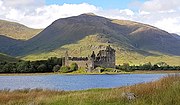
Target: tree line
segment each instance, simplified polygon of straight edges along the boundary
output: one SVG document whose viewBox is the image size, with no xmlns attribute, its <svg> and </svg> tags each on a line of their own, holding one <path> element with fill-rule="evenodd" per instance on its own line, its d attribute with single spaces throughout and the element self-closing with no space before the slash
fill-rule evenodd
<svg viewBox="0 0 180 105">
<path fill-rule="evenodd" d="M 78 70 L 78 65 L 75 63 L 70 64 L 70 66 L 63 66 L 62 62 L 63 58 L 52 57 L 46 60 L 29 61 L 25 61 L 21 60 L 18 62 L 0 62 L 0 73 L 37 73 L 54 72 L 60 72 L 64 73 L 71 72 Z"/>
<path fill-rule="evenodd" d="M 127 63 L 125 63 L 121 65 L 116 66 L 116 69 L 123 70 L 123 71 L 127 71 L 128 73 L 128 71 L 143 70 L 180 70 L 180 66 L 171 66 L 164 62 L 160 62 L 155 64 L 154 65 L 149 62 L 138 66 L 135 65 L 131 66 Z"/>
<path fill-rule="evenodd" d="M 57 69 L 58 66 L 60 68 L 62 65 L 62 58 L 52 57 L 46 60 L 30 61 L 24 61 L 20 60 L 22 61 L 11 63 L 13 62 L 0 62 L 0 73 L 40 73 L 49 72 L 53 72 L 53 70 Z"/>
<path fill-rule="evenodd" d="M 28 61 L 22 61 L 11 63 L 13 62 L 0 62 L 0 73 L 37 73 L 54 72 L 60 72 L 65 73 L 72 72 L 78 70 L 78 65 L 75 63 L 70 64 L 70 66 L 63 66 L 62 62 L 63 60 L 63 58 L 52 57 L 46 60 Z M 156 64 L 152 65 L 150 62 L 142 65 L 136 66 L 134 65 L 132 66 L 127 63 L 125 63 L 121 65 L 117 65 L 116 68 L 117 69 L 125 71 L 129 71 L 142 70 L 180 70 L 180 66 L 171 66 L 164 62 L 160 62 Z"/>
</svg>

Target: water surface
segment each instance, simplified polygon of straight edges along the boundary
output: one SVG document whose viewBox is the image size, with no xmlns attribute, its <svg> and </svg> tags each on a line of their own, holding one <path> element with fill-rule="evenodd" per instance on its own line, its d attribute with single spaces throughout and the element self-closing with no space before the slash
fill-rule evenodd
<svg viewBox="0 0 180 105">
<path fill-rule="evenodd" d="M 118 75 L 44 75 L 18 76 L 0 76 L 0 90 L 5 89 L 10 89 L 12 90 L 17 89 L 32 88 L 30 89 L 37 88 L 49 89 L 62 90 L 81 90 L 93 88 L 112 88 L 124 86 L 129 85 L 133 85 L 139 83 L 143 83 L 153 81 L 163 77 L 164 76 L 168 75 L 166 74 L 120 74 Z"/>
</svg>

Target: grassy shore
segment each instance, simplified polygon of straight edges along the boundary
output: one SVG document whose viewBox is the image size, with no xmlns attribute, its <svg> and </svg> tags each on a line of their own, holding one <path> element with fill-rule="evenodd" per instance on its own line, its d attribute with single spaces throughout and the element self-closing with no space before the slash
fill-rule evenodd
<svg viewBox="0 0 180 105">
<path fill-rule="evenodd" d="M 179 105 L 180 101 L 180 74 L 175 74 L 177 75 L 170 75 L 159 80 L 154 82 L 139 84 L 131 86 L 125 87 L 106 89 L 94 89 L 79 91 L 67 91 L 69 92 L 63 91 L 48 90 L 36 89 L 32 90 L 28 89 L 20 90 L 8 91 L 10 90 L 4 90 L 0 91 L 0 104 L 3 105 Z M 133 100 L 129 100 L 121 95 L 125 92 L 131 92 L 135 94 L 136 98 Z"/>
<path fill-rule="evenodd" d="M 127 72 L 123 71 L 119 72 L 104 72 L 100 73 L 96 72 L 89 73 L 85 72 L 81 72 L 77 71 L 68 73 L 63 73 L 55 72 L 57 73 L 52 72 L 46 73 L 0 73 L 0 76 L 30 76 L 34 75 L 34 76 L 38 75 L 36 76 L 41 75 L 52 75 L 56 74 L 65 75 L 89 75 L 93 74 L 91 75 L 96 74 L 100 75 L 103 74 L 101 75 L 108 74 L 155 74 L 170 73 L 180 73 L 180 70 L 159 70 L 155 71 L 157 70 L 150 71 L 144 70 L 145 71 L 141 70 L 135 70 L 137 71 Z"/>
<path fill-rule="evenodd" d="M 180 73 L 180 70 L 154 70 L 150 71 L 144 70 L 137 70 L 133 72 L 130 73 L 137 74 L 155 74 L 168 73 Z"/>
</svg>

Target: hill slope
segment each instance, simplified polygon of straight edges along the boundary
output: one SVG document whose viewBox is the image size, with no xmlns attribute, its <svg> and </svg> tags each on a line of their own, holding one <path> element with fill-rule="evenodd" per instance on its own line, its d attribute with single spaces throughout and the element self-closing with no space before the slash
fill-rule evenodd
<svg viewBox="0 0 180 105">
<path fill-rule="evenodd" d="M 172 34 L 174 37 L 180 40 L 180 35 L 176 34 Z"/>
<path fill-rule="evenodd" d="M 151 26 L 143 24 L 130 21 L 113 20 L 102 17 L 91 15 L 84 14 L 78 16 L 61 19 L 57 20 L 54 22 L 35 37 L 27 41 L 27 43 L 23 46 L 29 46 L 21 53 L 24 54 L 38 52 L 50 51 L 58 48 L 64 45 L 69 44 L 75 43 L 89 35 L 101 34 L 108 39 L 105 43 L 108 43 L 117 44 L 125 48 L 136 50 L 152 51 L 167 54 L 176 55 L 180 55 L 180 40 L 167 32 Z M 103 36 L 102 39 L 103 41 Z"/>
<path fill-rule="evenodd" d="M 154 54 L 150 53 L 140 50 L 136 50 L 125 48 L 122 46 L 117 44 L 109 43 L 105 43 L 105 42 L 110 39 L 105 38 L 104 39 L 102 35 L 95 34 L 97 35 L 91 35 L 87 36 L 81 40 L 77 42 L 72 44 L 64 45 L 54 50 L 50 51 L 45 51 L 41 53 L 36 53 L 28 55 L 23 57 L 24 60 L 35 60 L 46 59 L 50 57 L 55 57 L 53 56 L 60 57 L 65 56 L 65 52 L 68 50 L 69 55 L 72 56 L 87 56 L 91 54 L 92 54 L 92 49 L 97 55 L 97 53 L 100 49 L 104 49 L 106 46 L 110 44 L 115 50 L 116 48 L 116 63 L 119 64 L 128 63 L 132 65 L 136 65 L 143 64 L 149 62 L 153 63 L 154 64 L 160 62 L 165 62 L 169 64 L 170 65 L 180 65 L 180 56 L 171 56 L 160 54 Z"/>
<path fill-rule="evenodd" d="M 14 58 L 13 57 L 3 54 L 0 53 L 0 62 L 16 62 L 20 59 Z"/>
<path fill-rule="evenodd" d="M 53 50 L 58 48 L 64 45 L 69 44 L 75 43 L 80 40 L 84 38 L 89 35 L 100 34 L 102 34 L 106 36 L 107 37 L 109 37 L 114 36 L 111 38 L 115 39 L 119 39 L 115 41 L 119 41 L 118 42 L 123 44 L 120 45 L 131 47 L 133 47 L 128 39 L 119 33 L 111 29 L 110 28 L 107 24 L 111 23 L 110 20 L 102 17 L 85 15 L 79 15 L 81 16 L 61 19 L 57 20 L 54 22 L 39 34 L 35 37 L 27 41 L 27 43 L 23 46 L 30 46 L 25 48 L 28 48 L 26 49 L 22 49 L 24 54 L 37 52 L 41 52 Z"/>
<path fill-rule="evenodd" d="M 159 52 L 164 54 L 177 55 L 179 56 L 180 54 L 180 39 L 179 39 L 175 37 L 171 34 L 163 30 L 161 30 L 155 27 L 148 25 L 135 22 L 129 21 L 114 20 L 113 23 L 119 24 L 119 25 L 127 27 L 121 31 L 121 33 L 127 36 L 131 41 L 136 48 L 147 51 L 152 51 Z"/>
<path fill-rule="evenodd" d="M 155 27 L 140 23 L 130 21 L 122 20 L 114 20 L 101 17 L 95 15 L 83 14 L 81 15 L 67 18 L 59 19 L 55 21 L 36 36 L 26 41 L 17 43 L 21 43 L 14 46 L 16 50 L 6 53 L 10 54 L 14 56 L 21 56 L 25 59 L 43 59 L 47 58 L 51 56 L 59 56 L 59 57 L 63 56 L 65 51 L 69 50 L 73 56 L 88 56 L 93 50 L 97 52 L 99 50 L 110 44 L 114 48 L 116 49 L 116 53 L 117 61 L 120 63 L 126 62 L 131 63 L 141 63 L 140 61 L 144 62 L 149 61 L 157 62 L 162 60 L 165 61 L 170 61 L 176 62 L 180 62 L 179 58 L 180 54 L 180 39 L 175 37 L 171 34 Z"/>
<path fill-rule="evenodd" d="M 29 28 L 21 24 L 13 22 L 6 21 L 4 20 L 0 20 L 0 34 L 2 35 L 16 39 L 27 40 L 33 37 L 38 34 L 38 33 L 42 31 L 41 29 L 35 29 Z"/>
<path fill-rule="evenodd" d="M 9 55 L 13 55 L 16 50 L 17 52 L 18 48 L 17 46 L 22 44 L 24 41 L 20 40 L 13 39 L 5 36 L 4 35 L 0 35 L 0 53 L 8 54 Z"/>
</svg>

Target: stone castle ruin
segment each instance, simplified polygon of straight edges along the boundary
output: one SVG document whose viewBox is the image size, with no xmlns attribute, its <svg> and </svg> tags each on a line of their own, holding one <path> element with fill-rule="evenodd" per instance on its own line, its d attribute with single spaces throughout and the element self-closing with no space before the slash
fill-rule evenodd
<svg viewBox="0 0 180 105">
<path fill-rule="evenodd" d="M 77 63 L 79 67 L 82 67 L 87 69 L 88 70 L 92 70 L 96 68 L 97 67 L 112 68 L 116 67 L 115 66 L 115 51 L 110 45 L 105 48 L 107 49 L 102 50 L 101 49 L 97 55 L 96 55 L 94 51 L 92 52 L 91 56 L 85 57 L 70 57 L 68 54 L 68 52 L 66 52 L 65 57 L 63 61 L 63 64 L 66 66 L 70 66 L 70 64 L 75 63 Z"/>
</svg>

